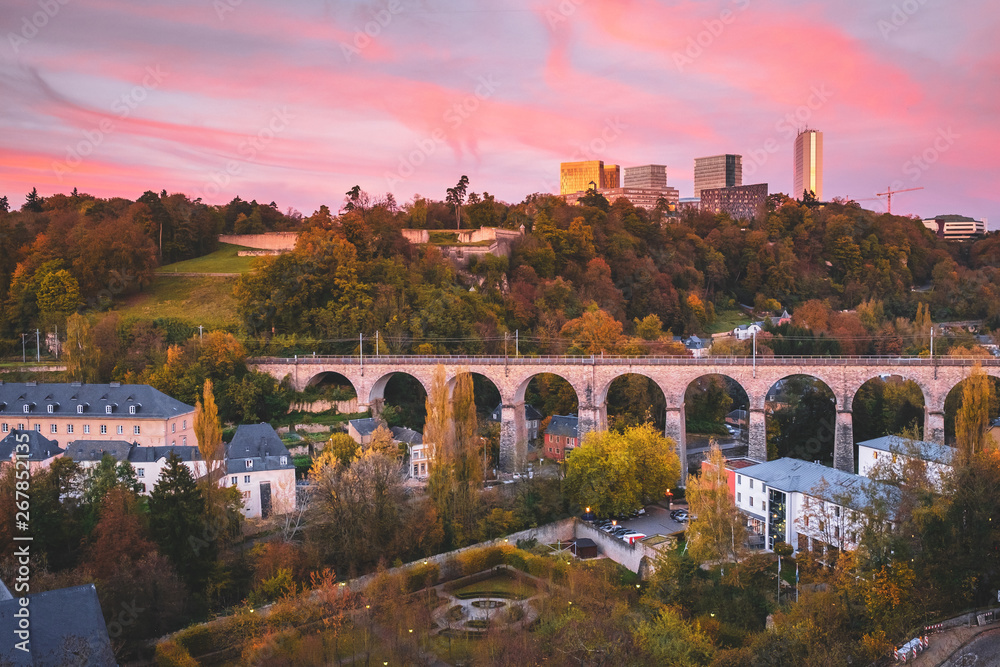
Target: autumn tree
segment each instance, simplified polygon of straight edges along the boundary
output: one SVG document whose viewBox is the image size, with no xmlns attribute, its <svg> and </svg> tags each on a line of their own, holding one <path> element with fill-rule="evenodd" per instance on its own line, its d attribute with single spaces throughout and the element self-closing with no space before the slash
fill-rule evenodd
<svg viewBox="0 0 1000 667">
<path fill-rule="evenodd" d="M 978 363 L 973 369 L 970 375 L 962 384 L 962 404 L 957 413 L 955 426 L 958 449 L 966 460 L 971 460 L 975 455 L 983 450 L 987 443 L 987 432 L 990 422 L 989 410 L 993 399 L 993 385 L 990 377 L 983 372 L 981 367 Z"/>
<path fill-rule="evenodd" d="M 99 378 L 100 353 L 95 344 L 89 319 L 84 314 L 72 314 L 67 321 L 66 343 L 64 347 L 64 356 L 67 366 L 67 373 L 70 379 L 81 382 L 98 382 Z"/>
<path fill-rule="evenodd" d="M 222 432 L 213 390 L 213 382 L 209 379 L 204 380 L 202 400 L 197 401 L 195 406 L 194 431 L 199 451 L 206 467 L 206 473 L 200 480 L 201 491 L 204 505 L 205 515 L 211 525 L 219 526 L 224 523 L 224 505 L 220 483 L 225 474 L 225 446 L 222 440 Z"/>
<path fill-rule="evenodd" d="M 713 439 L 708 459 L 700 477 L 689 479 L 686 491 L 691 517 L 690 525 L 687 532 L 687 545 L 692 557 L 698 561 L 718 561 L 724 570 L 726 561 L 738 562 L 743 551 L 746 535 L 746 520 L 736 507 L 728 485 L 728 472 L 725 466 L 726 461 L 717 444 Z"/>
<path fill-rule="evenodd" d="M 562 328 L 561 335 L 571 341 L 570 354 L 583 354 L 596 355 L 617 353 L 624 342 L 623 327 L 622 323 L 614 319 L 611 315 L 592 304 L 580 317 L 569 321 Z"/>
<path fill-rule="evenodd" d="M 653 618 L 640 624 L 635 631 L 637 643 L 657 664 L 681 667 L 697 667 L 708 665 L 715 651 L 712 640 L 697 624 L 686 621 L 676 608 L 663 607 Z"/>
</svg>

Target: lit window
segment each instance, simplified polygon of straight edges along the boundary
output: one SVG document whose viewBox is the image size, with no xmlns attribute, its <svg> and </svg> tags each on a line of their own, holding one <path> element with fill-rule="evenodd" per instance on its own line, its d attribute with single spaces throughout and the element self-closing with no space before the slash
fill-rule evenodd
<svg viewBox="0 0 1000 667">
<path fill-rule="evenodd" d="M 73 434 L 74 432 L 74 425 L 72 424 L 68 424 L 67 427 L 67 434 Z"/>
<path fill-rule="evenodd" d="M 58 426 L 55 424 L 51 424 L 50 427 L 50 433 L 53 434 L 57 434 L 58 432 Z"/>
<path fill-rule="evenodd" d="M 873 452 L 872 457 L 874 458 L 872 459 L 877 459 L 878 455 L 878 452 Z"/>
<path fill-rule="evenodd" d="M 90 434 L 90 426 L 91 425 L 88 424 L 84 425 L 84 434 Z"/>
<path fill-rule="evenodd" d="M 133 428 L 133 434 L 136 435 L 140 435 L 140 427 L 139 425 L 135 425 Z"/>
<path fill-rule="evenodd" d="M 123 429 L 123 425 L 117 425 L 116 431 L 118 435 L 122 435 L 124 431 Z"/>
<path fill-rule="evenodd" d="M 102 424 L 100 427 L 100 433 L 103 434 L 107 434 L 107 425 Z"/>
</svg>

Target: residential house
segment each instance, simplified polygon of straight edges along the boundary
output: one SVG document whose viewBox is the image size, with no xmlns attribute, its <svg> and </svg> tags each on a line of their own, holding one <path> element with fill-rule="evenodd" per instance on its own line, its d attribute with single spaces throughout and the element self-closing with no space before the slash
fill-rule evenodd
<svg viewBox="0 0 1000 667">
<path fill-rule="evenodd" d="M 347 432 L 359 445 L 367 445 L 371 441 L 371 437 L 375 430 L 380 426 L 386 425 L 381 419 L 375 418 L 362 418 L 362 419 L 349 420 Z"/>
<path fill-rule="evenodd" d="M 863 506 L 869 485 L 877 485 L 891 496 L 895 495 L 895 489 L 860 476 L 798 459 L 783 458 L 734 469 L 736 507 L 747 517 L 747 525 L 752 535 L 762 539 L 764 549 L 771 551 L 776 543 L 785 542 L 797 550 L 853 550 L 857 546 L 862 517 L 859 513 Z"/>
<path fill-rule="evenodd" d="M 776 316 L 772 316 L 768 317 L 768 321 L 769 321 L 772 327 L 777 327 L 787 323 L 790 323 L 792 319 L 791 315 L 786 311 L 788 310 L 783 310 L 781 314 Z"/>
<path fill-rule="evenodd" d="M 0 665 L 33 665 L 37 667 L 62 667 L 66 665 L 117 665 L 105 620 L 94 583 L 26 595 L 18 590 L 16 598 L 0 581 L 0 632 L 5 638 L 0 644 Z M 30 628 L 25 629 L 23 610 L 30 610 Z M 22 599 L 27 600 L 27 607 L 21 604 Z"/>
<path fill-rule="evenodd" d="M 903 467 L 912 460 L 917 459 L 925 462 L 928 479 L 934 485 L 940 487 L 944 475 L 950 471 L 956 452 L 954 448 L 936 443 L 908 439 L 893 435 L 858 442 L 858 473 L 865 477 L 871 477 L 874 469 L 878 468 L 885 473 L 889 472 L 902 473 Z"/>
<path fill-rule="evenodd" d="M 414 479 L 425 479 L 429 476 L 432 457 L 433 448 L 423 443 L 421 433 L 405 427 L 391 427 L 391 431 L 395 442 L 405 445 L 408 453 L 408 461 L 407 474 Z"/>
<path fill-rule="evenodd" d="M 560 461 L 565 460 L 566 455 L 579 444 L 578 427 L 578 417 L 572 414 L 568 416 L 552 415 L 549 425 L 545 430 L 542 456 Z"/>
<path fill-rule="evenodd" d="M 759 334 L 762 330 L 762 322 L 755 322 L 755 323 L 739 325 L 733 329 L 733 335 L 739 340 L 746 340 L 752 338 L 755 334 Z"/>
<path fill-rule="evenodd" d="M 57 442 L 49 439 L 34 430 L 19 431 L 15 429 L 0 441 L 0 464 L 10 463 L 19 460 L 26 460 L 29 471 L 33 473 L 41 469 L 47 468 L 55 459 L 63 455 L 64 450 L 58 446 Z"/>
<path fill-rule="evenodd" d="M 990 424 L 987 430 L 987 438 L 991 438 L 995 447 L 1000 447 L 1000 418 L 995 418 L 990 421 Z"/>
<path fill-rule="evenodd" d="M 0 382 L 0 438 L 13 430 L 33 430 L 51 438 L 58 435 L 64 441 L 95 438 L 105 440 L 115 436 L 135 442 L 142 446 L 197 445 L 194 429 L 194 408 L 172 398 L 148 385 L 61 383 L 14 383 Z"/>
<path fill-rule="evenodd" d="M 238 488 L 243 495 L 245 516 L 249 518 L 267 518 L 273 514 L 281 514 L 294 511 L 297 503 L 296 496 L 295 468 L 290 454 L 278 435 L 269 424 L 262 423 L 254 425 L 239 425 L 232 441 L 226 448 L 226 473 L 227 485 Z"/>
<path fill-rule="evenodd" d="M 693 335 L 688 338 L 683 340 L 684 345 L 694 358 L 702 358 L 708 356 L 711 346 L 711 339 L 706 340 L 700 338 L 696 335 Z"/>
<path fill-rule="evenodd" d="M 142 493 L 147 495 L 151 493 L 167 463 L 171 453 L 177 454 L 196 480 L 206 475 L 207 468 L 196 446 L 158 447 L 145 447 L 138 444 L 120 441 L 79 440 L 67 444 L 65 456 L 75 461 L 85 470 L 95 468 L 100 462 L 105 454 L 109 454 L 117 462 L 128 461 L 135 470 L 137 479 L 142 486 Z"/>
<path fill-rule="evenodd" d="M 538 438 L 540 425 L 543 418 L 542 414 L 531 404 L 524 403 L 524 417 L 528 440 L 533 441 Z M 497 422 L 501 422 L 502 405 L 498 405 L 493 411 L 490 416 L 490 421 Z"/>
</svg>

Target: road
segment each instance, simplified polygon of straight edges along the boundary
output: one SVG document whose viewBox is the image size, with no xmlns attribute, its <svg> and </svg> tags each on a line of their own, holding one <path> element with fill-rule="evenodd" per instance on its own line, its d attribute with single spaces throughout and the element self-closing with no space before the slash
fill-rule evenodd
<svg viewBox="0 0 1000 667">
<path fill-rule="evenodd" d="M 959 650 L 948 660 L 940 664 L 940 667 L 1000 667 L 1000 628 L 983 634 L 964 647 Z"/>
</svg>

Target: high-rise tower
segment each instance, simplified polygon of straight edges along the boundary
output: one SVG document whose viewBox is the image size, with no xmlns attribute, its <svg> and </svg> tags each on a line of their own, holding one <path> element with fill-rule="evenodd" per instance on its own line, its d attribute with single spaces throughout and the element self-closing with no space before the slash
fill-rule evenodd
<svg viewBox="0 0 1000 667">
<path fill-rule="evenodd" d="M 812 191 L 818 201 L 822 201 L 823 197 L 823 133 L 819 131 L 804 129 L 797 135 L 794 146 L 794 159 L 793 198 L 802 199 L 804 191 Z"/>
<path fill-rule="evenodd" d="M 741 155 L 729 154 L 695 158 L 694 175 L 694 197 L 701 197 L 701 190 L 738 186 L 742 185 L 742 172 Z"/>
</svg>

